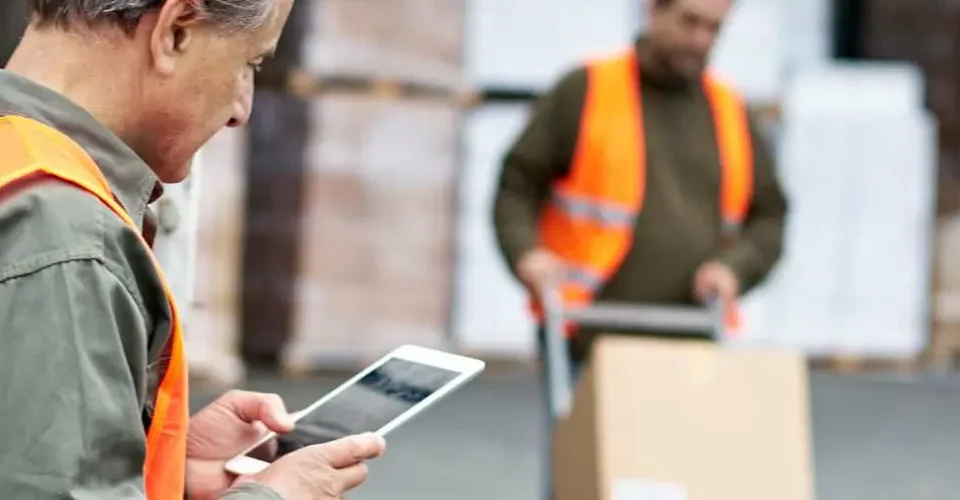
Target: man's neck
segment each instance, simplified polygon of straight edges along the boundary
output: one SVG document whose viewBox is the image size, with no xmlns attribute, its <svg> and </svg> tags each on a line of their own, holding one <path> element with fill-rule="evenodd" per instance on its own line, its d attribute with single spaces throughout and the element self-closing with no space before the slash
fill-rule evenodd
<svg viewBox="0 0 960 500">
<path fill-rule="evenodd" d="M 111 32 L 102 36 L 87 36 L 50 27 L 40 29 L 30 26 L 10 59 L 5 69 L 59 93 L 90 113 L 95 119 L 122 138 L 133 125 L 127 123 L 120 112 L 135 101 L 129 97 L 135 94 L 136 86 L 128 80 L 133 71 L 117 71 L 115 49 L 107 37 L 114 36 Z"/>
</svg>

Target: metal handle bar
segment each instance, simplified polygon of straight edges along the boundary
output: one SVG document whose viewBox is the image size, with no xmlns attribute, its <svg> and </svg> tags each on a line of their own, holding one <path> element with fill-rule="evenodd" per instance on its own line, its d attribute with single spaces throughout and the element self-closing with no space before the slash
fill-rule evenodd
<svg viewBox="0 0 960 500">
<path fill-rule="evenodd" d="M 724 306 L 717 300 L 710 300 L 706 307 L 686 306 L 662 306 L 616 303 L 598 303 L 588 307 L 565 308 L 561 293 L 557 288 L 545 287 L 540 293 L 545 317 L 546 353 L 548 366 L 549 386 L 555 419 L 568 415 L 572 398 L 572 378 L 569 358 L 565 342 L 565 326 L 568 321 L 581 326 L 619 328 L 649 329 L 675 333 L 696 332 L 711 333 L 716 340 L 722 340 L 726 335 Z"/>
</svg>

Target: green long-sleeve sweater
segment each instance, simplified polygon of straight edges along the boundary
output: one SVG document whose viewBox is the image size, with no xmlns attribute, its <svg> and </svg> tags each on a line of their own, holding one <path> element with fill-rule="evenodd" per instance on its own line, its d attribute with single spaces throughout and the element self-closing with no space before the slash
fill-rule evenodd
<svg viewBox="0 0 960 500">
<path fill-rule="evenodd" d="M 734 246 L 721 250 L 719 243 L 720 218 L 719 205 L 721 170 L 714 125 L 705 93 L 699 83 L 686 83 L 666 75 L 651 63 L 643 37 L 637 40 L 641 78 L 641 91 L 647 150 L 647 186 L 644 206 L 636 224 L 634 244 L 618 271 L 600 292 L 598 299 L 649 303 L 692 304 L 692 283 L 697 268 L 706 261 L 715 260 L 728 264 L 739 277 L 742 292 L 750 290 L 764 278 L 780 255 L 786 204 L 768 148 L 751 117 L 755 167 L 755 193 L 741 238 Z M 536 246 L 538 219 L 554 180 L 568 174 L 578 133 L 586 86 L 586 70 L 581 66 L 565 74 L 553 88 L 538 100 L 529 122 L 505 156 L 495 202 L 494 218 L 498 243 L 512 270 L 521 256 Z"/>
</svg>

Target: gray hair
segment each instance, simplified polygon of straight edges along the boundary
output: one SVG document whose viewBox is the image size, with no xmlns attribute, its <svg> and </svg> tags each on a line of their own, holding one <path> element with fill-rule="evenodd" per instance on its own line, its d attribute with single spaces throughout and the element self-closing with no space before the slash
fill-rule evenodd
<svg viewBox="0 0 960 500">
<path fill-rule="evenodd" d="M 30 8 L 39 24 L 52 23 L 65 26 L 78 21 L 90 25 L 106 21 L 118 24 L 129 32 L 135 28 L 145 14 L 160 8 L 166 0 L 30 0 Z M 195 0 L 194 4 L 199 15 L 210 23 L 229 29 L 243 30 L 259 28 L 269 19 L 274 0 Z"/>
</svg>

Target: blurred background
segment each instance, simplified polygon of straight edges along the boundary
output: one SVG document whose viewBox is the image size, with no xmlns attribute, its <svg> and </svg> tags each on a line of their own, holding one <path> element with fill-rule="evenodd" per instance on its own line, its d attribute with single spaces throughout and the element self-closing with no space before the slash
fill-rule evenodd
<svg viewBox="0 0 960 500">
<path fill-rule="evenodd" d="M 541 420 L 532 323 L 521 287 L 513 280 L 496 249 L 491 222 L 492 195 L 503 153 L 523 125 L 531 104 L 555 79 L 589 55 L 624 47 L 644 27 L 644 0 L 298 0 L 277 54 L 260 73 L 254 113 L 248 127 L 222 131 L 200 152 L 192 179 L 170 189 L 156 205 L 164 228 L 156 247 L 183 304 L 198 405 L 225 388 L 239 386 L 281 392 L 293 408 L 307 404 L 353 372 L 398 345 L 411 343 L 479 356 L 491 362 L 484 377 L 396 433 L 390 455 L 374 466 L 374 476 L 356 499 L 533 498 L 538 494 Z M 960 3 L 951 0 L 737 0 L 713 55 L 713 67 L 737 85 L 764 123 L 791 206 L 784 255 L 773 276 L 746 300 L 746 332 L 738 343 L 800 350 L 810 358 L 817 491 L 819 500 L 946 500 L 960 492 L 960 378 L 954 374 L 960 337 L 960 237 Z M 4 63 L 25 25 L 25 0 L 5 0 L 0 11 L 0 64 Z"/>
</svg>

